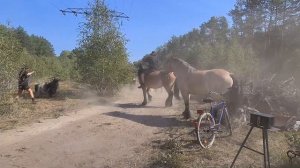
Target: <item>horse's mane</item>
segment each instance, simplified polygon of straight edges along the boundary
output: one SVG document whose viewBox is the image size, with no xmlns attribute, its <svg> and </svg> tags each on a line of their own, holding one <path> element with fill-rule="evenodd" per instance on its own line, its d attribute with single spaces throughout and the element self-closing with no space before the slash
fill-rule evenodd
<svg viewBox="0 0 300 168">
<path fill-rule="evenodd" d="M 188 71 L 191 72 L 189 71 L 193 71 L 198 70 L 185 61 L 179 58 L 173 58 L 175 57 L 171 58 L 171 61 L 173 61 L 180 65 L 185 66 L 183 67 L 187 68 Z"/>
</svg>

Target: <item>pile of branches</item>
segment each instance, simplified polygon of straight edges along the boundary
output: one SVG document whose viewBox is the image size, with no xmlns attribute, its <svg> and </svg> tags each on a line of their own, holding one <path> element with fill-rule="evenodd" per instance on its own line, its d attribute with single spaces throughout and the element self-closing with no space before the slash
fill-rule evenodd
<svg viewBox="0 0 300 168">
<path fill-rule="evenodd" d="M 266 79 L 255 83 L 251 81 L 240 81 L 240 89 L 239 93 L 242 98 L 240 104 L 239 102 L 242 112 L 249 111 L 257 111 L 272 114 L 276 116 L 281 116 L 291 118 L 291 117 L 299 119 L 300 115 L 300 104 L 299 106 L 300 98 L 300 91 L 297 87 L 295 83 L 295 78 L 293 77 L 284 80 L 280 80 L 276 79 L 276 75 L 273 75 L 270 79 Z"/>
<path fill-rule="evenodd" d="M 299 110 L 300 105 L 299 107 L 298 103 L 300 99 L 299 89 L 295 85 L 295 80 L 293 76 L 285 80 L 277 82 L 273 81 L 276 75 L 274 75 L 269 79 L 263 80 L 259 83 L 253 84 L 253 82 L 241 82 L 241 86 L 240 93 L 243 97 L 242 104 L 256 109 L 261 112 L 277 114 L 288 115 L 296 115 Z"/>
</svg>

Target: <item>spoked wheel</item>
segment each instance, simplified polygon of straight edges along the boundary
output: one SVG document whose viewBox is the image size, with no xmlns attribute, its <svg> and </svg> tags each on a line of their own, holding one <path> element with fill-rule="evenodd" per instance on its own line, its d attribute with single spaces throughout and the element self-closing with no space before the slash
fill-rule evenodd
<svg viewBox="0 0 300 168">
<path fill-rule="evenodd" d="M 197 137 L 199 144 L 200 142 L 201 147 L 206 148 L 210 148 L 212 145 L 215 139 L 215 135 L 214 130 L 215 123 L 214 119 L 210 113 L 203 113 L 200 117 L 198 121 L 197 132 Z"/>
</svg>

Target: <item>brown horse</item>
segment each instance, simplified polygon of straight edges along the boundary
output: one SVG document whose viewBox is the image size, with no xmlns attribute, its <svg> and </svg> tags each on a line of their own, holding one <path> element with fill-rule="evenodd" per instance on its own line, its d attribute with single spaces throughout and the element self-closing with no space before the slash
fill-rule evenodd
<svg viewBox="0 0 300 168">
<path fill-rule="evenodd" d="M 174 72 L 176 78 L 176 82 L 184 100 L 185 105 L 185 109 L 183 113 L 185 118 L 190 118 L 191 116 L 190 112 L 189 107 L 190 94 L 194 95 L 198 95 L 203 97 L 209 94 L 211 91 L 219 93 L 224 93 L 228 91 L 228 89 L 232 87 L 236 82 L 231 73 L 223 69 L 202 70 L 202 71 L 196 69 L 183 60 L 176 58 L 170 58 L 167 63 L 167 68 L 169 72 Z"/>
<path fill-rule="evenodd" d="M 168 96 L 165 102 L 165 106 L 167 107 L 172 106 L 173 93 L 173 89 L 175 84 L 175 80 L 176 78 L 173 73 L 174 72 L 170 72 L 160 71 L 156 70 L 149 73 L 146 73 L 144 77 L 144 85 L 142 85 L 142 87 L 144 99 L 142 103 L 142 105 L 146 105 L 148 103 L 147 98 L 147 94 L 148 96 L 148 100 L 151 101 L 152 99 L 152 97 L 149 92 L 151 87 L 152 88 L 155 89 L 159 88 L 164 87 L 168 94 Z"/>
</svg>

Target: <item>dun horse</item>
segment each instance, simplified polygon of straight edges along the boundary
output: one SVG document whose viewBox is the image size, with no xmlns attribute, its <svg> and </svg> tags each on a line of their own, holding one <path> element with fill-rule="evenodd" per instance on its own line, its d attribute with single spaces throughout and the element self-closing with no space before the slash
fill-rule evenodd
<svg viewBox="0 0 300 168">
<path fill-rule="evenodd" d="M 232 86 L 236 84 L 236 80 L 233 77 L 231 73 L 223 69 L 202 70 L 202 71 L 196 69 L 183 60 L 176 58 L 171 58 L 167 63 L 167 68 L 169 72 L 173 72 L 176 77 L 176 82 L 178 85 L 180 91 L 184 100 L 185 108 L 183 115 L 187 119 L 191 117 L 189 108 L 190 94 L 195 95 L 204 96 L 208 95 L 210 91 L 221 93 L 227 92 Z"/>
<path fill-rule="evenodd" d="M 149 92 L 151 87 L 152 88 L 155 89 L 159 88 L 164 87 L 168 94 L 168 96 L 165 102 L 165 106 L 170 107 L 168 106 L 172 106 L 173 93 L 173 89 L 175 84 L 175 80 L 176 78 L 173 73 L 174 72 L 169 72 L 159 71 L 158 70 L 145 74 L 144 79 L 144 85 L 142 86 L 144 101 L 143 99 L 142 105 L 146 105 L 148 102 L 152 100 L 152 97 Z M 147 97 L 148 95 L 148 99 L 147 101 Z"/>
</svg>

